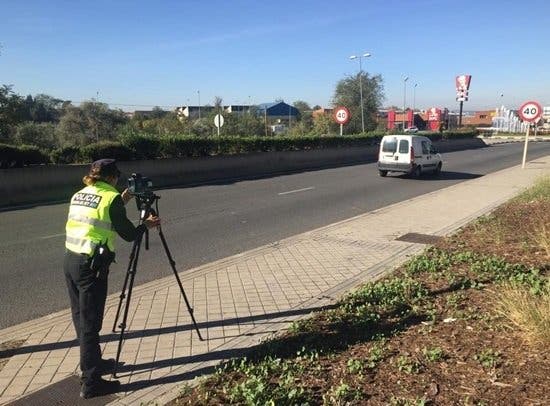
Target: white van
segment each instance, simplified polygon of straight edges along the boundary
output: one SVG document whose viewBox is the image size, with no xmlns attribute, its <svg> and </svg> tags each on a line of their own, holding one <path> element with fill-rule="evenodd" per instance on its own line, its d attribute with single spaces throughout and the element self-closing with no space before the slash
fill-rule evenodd
<svg viewBox="0 0 550 406">
<path fill-rule="evenodd" d="M 410 135 L 387 135 L 382 138 L 380 145 L 378 160 L 378 170 L 380 176 L 385 177 L 388 172 L 403 172 L 418 177 L 423 173 L 428 171 L 437 174 L 441 173 L 442 163 L 441 156 L 433 146 L 429 138 L 423 136 L 408 134 Z"/>
</svg>

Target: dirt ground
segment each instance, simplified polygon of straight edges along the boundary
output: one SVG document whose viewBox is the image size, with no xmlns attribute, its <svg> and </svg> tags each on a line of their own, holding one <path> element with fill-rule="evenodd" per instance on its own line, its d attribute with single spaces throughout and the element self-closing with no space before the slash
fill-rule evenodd
<svg viewBox="0 0 550 406">
<path fill-rule="evenodd" d="M 380 344 L 360 332 L 331 331 L 324 317 L 314 318 L 312 330 L 320 332 L 314 338 L 305 335 L 292 338 L 292 333 L 280 339 L 287 342 L 290 352 L 302 344 L 333 349 L 325 352 L 314 363 L 295 357 L 293 362 L 304 364 L 299 374 L 294 377 L 293 386 L 308 389 L 307 404 L 361 405 L 550 405 L 550 355 L 548 348 L 532 346 L 495 311 L 494 296 L 500 285 L 494 281 L 484 280 L 466 265 L 453 265 L 445 277 L 433 277 L 425 273 L 417 276 L 431 296 L 430 318 L 422 317 L 395 324 L 399 328 L 387 329 L 382 353 L 373 367 L 350 367 L 357 360 L 364 366 L 366 360 L 372 359 L 373 347 Z M 550 199 L 528 202 L 514 201 L 499 208 L 490 215 L 472 223 L 454 235 L 445 239 L 435 247 L 440 251 L 452 253 L 466 252 L 502 258 L 509 264 L 520 264 L 538 269 L 542 275 L 548 275 L 550 268 L 550 255 L 536 239 L 542 225 L 550 225 Z M 226 389 L 247 379 L 246 372 L 233 371 L 207 380 L 197 387 L 191 388 L 172 404 L 228 404 L 231 400 Z M 449 283 L 449 279 L 469 282 L 460 288 Z M 273 383 L 281 378 L 275 374 L 269 378 Z M 235 403 L 260 404 L 252 401 Z M 293 404 L 283 401 L 275 404 Z M 285 357 L 284 352 L 274 355 Z"/>
</svg>

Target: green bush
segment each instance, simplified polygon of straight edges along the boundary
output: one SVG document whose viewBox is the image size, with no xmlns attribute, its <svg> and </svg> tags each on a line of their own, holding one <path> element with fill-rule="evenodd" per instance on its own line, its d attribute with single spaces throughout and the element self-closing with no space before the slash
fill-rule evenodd
<svg viewBox="0 0 550 406">
<path fill-rule="evenodd" d="M 21 154 L 21 159 L 18 166 L 25 166 L 39 164 L 46 164 L 50 162 L 49 154 L 44 153 L 41 149 L 36 146 L 30 145 L 21 145 L 19 147 Z"/>
<path fill-rule="evenodd" d="M 477 130 L 467 129 L 468 130 L 463 130 L 447 131 L 443 132 L 442 137 L 445 139 L 456 139 L 473 138 L 480 134 Z"/>
<path fill-rule="evenodd" d="M 70 147 L 65 147 L 57 149 L 51 152 L 50 157 L 52 162 L 59 164 L 68 164 L 78 162 L 80 153 L 80 148 L 72 146 L 68 146 Z"/>
<path fill-rule="evenodd" d="M 9 168 L 14 166 L 14 165 L 17 160 L 18 152 L 18 148 L 15 146 L 4 144 L 0 144 L 0 168 L 3 169 Z"/>
<path fill-rule="evenodd" d="M 157 137 L 152 135 L 130 131 L 121 136 L 119 142 L 107 141 L 92 144 L 82 147 L 67 147 L 54 150 L 51 154 L 51 160 L 56 163 L 61 164 L 80 162 L 89 162 L 104 157 L 109 157 L 121 160 L 194 157 L 217 155 L 226 155 L 259 152 L 305 150 L 328 148 L 351 147 L 359 147 L 378 144 L 385 132 L 377 132 L 341 136 L 335 135 L 304 135 L 300 136 L 292 135 L 266 137 L 250 136 L 218 136 L 200 137 L 189 135 L 170 135 Z M 2 162 L 3 167 L 14 167 L 20 159 L 14 156 L 14 146 L 4 146 Z M 473 137 L 477 132 L 443 132 L 443 138 L 456 138 Z M 44 162 L 43 158 L 36 156 L 29 161 L 34 164 Z M 431 139 L 436 140 L 442 137 L 442 133 L 433 133 L 428 135 Z"/>
<path fill-rule="evenodd" d="M 40 150 L 38 147 L 29 145 L 21 145 L 15 146 L 4 144 L 0 144 L 0 168 L 4 169 L 9 168 L 23 167 L 28 165 L 45 164 L 50 161 L 49 156 Z"/>
<path fill-rule="evenodd" d="M 190 136 L 168 136 L 160 139 L 160 144 L 159 149 L 160 157 L 165 158 L 194 157 L 212 155 L 216 153 L 217 149 L 217 139 L 207 138 L 202 138 Z"/>
<path fill-rule="evenodd" d="M 127 134 L 121 137 L 120 140 L 123 145 L 129 148 L 132 152 L 135 159 L 153 159 L 158 157 L 160 149 L 161 142 L 158 138 L 151 135 L 142 134 L 136 133 L 130 133 L 132 134 Z"/>
<path fill-rule="evenodd" d="M 113 158 L 122 161 L 132 160 L 134 157 L 132 150 L 119 142 L 108 141 L 100 142 L 99 143 L 91 144 L 80 149 L 79 160 L 83 162 L 92 162 L 98 159 L 105 158 Z"/>
</svg>

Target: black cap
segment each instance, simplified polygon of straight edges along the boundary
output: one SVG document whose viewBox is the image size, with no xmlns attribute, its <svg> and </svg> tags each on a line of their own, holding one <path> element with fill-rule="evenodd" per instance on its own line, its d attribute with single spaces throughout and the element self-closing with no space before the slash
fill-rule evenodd
<svg viewBox="0 0 550 406">
<path fill-rule="evenodd" d="M 116 159 L 101 159 L 94 161 L 91 165 L 91 170 L 98 169 L 101 176 L 119 176 L 121 172 L 119 170 L 116 165 Z"/>
</svg>

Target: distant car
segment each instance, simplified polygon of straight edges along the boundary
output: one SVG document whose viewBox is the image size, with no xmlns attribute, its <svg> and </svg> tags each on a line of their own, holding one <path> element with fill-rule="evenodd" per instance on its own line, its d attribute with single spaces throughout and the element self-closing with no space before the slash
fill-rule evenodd
<svg viewBox="0 0 550 406">
<path fill-rule="evenodd" d="M 405 133 L 417 133 L 419 131 L 417 127 L 416 126 L 412 126 L 404 130 Z"/>
<path fill-rule="evenodd" d="M 432 172 L 438 176 L 442 168 L 442 157 L 432 145 L 431 140 L 423 136 L 408 134 L 410 135 L 387 135 L 382 138 L 379 152 L 378 167 L 379 175 L 385 177 L 390 172 L 400 172 L 409 174 L 417 178 L 424 172 Z"/>
</svg>

